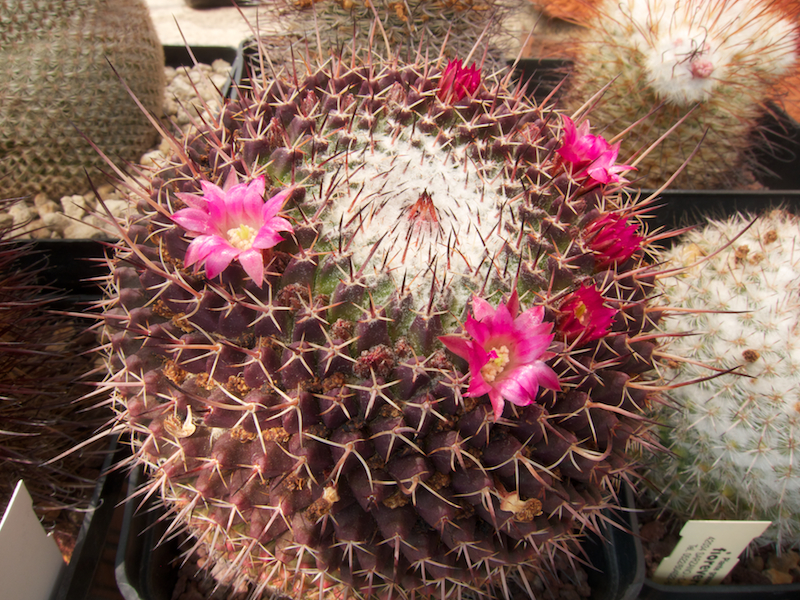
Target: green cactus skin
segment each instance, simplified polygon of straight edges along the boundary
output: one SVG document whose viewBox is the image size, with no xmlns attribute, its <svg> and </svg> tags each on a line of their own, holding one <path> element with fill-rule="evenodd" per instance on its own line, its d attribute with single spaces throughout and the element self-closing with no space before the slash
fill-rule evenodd
<svg viewBox="0 0 800 600">
<path fill-rule="evenodd" d="M 681 167 L 702 140 L 701 148 L 681 175 L 670 184 L 672 188 L 724 189 L 752 184 L 754 163 L 748 152 L 759 117 L 779 77 L 789 72 L 795 61 L 798 39 L 793 22 L 761 0 L 627 0 L 609 1 L 598 7 L 597 16 L 579 34 L 574 68 L 565 104 L 574 111 L 613 79 L 600 104 L 592 111 L 592 124 L 610 138 L 627 128 L 634 120 L 645 119 L 623 140 L 622 153 L 628 156 L 645 150 L 692 110 L 681 126 L 638 164 L 640 177 L 636 182 L 643 187 L 657 189 Z M 660 109 L 648 117 L 649 113 L 663 103 Z"/>
<path fill-rule="evenodd" d="M 660 491 L 659 500 L 686 518 L 762 519 L 774 521 L 762 538 L 784 548 L 800 544 L 800 453 L 800 407 L 796 377 L 800 364 L 797 342 L 800 269 L 796 244 L 800 230 L 798 218 L 780 210 L 759 217 L 750 229 L 719 254 L 711 254 L 736 237 L 748 224 L 750 217 L 738 216 L 710 223 L 703 229 L 692 232 L 664 257 L 677 267 L 704 262 L 678 276 L 663 280 L 665 294 L 673 307 L 724 312 L 699 312 L 676 324 L 672 318 L 662 321 L 666 331 L 690 330 L 697 335 L 672 338 L 665 351 L 700 363 L 683 362 L 677 369 L 667 369 L 665 377 L 679 381 L 709 376 L 710 372 L 703 364 L 719 370 L 736 369 L 742 376 L 730 374 L 671 391 L 679 409 L 665 407 L 655 416 L 666 425 L 661 434 L 674 456 L 656 453 L 647 457 L 648 477 Z"/>
<path fill-rule="evenodd" d="M 105 164 L 79 131 L 87 136 L 108 155 L 123 161 L 135 161 L 158 141 L 152 128 L 120 81 L 120 76 L 148 110 L 160 116 L 164 86 L 163 51 L 144 0 L 1 0 L 0 5 L 0 80 L 4 83 L 0 99 L 0 197 L 19 197 L 43 192 L 52 198 L 91 191 L 86 173 L 96 180 Z"/>
<path fill-rule="evenodd" d="M 259 594 L 271 590 L 299 597 L 333 593 L 359 598 L 506 597 L 531 591 L 531 582 L 560 555 L 573 556 L 577 537 L 598 524 L 620 481 L 636 479 L 629 448 L 647 442 L 642 412 L 654 392 L 641 375 L 651 368 L 656 341 L 650 334 L 661 313 L 652 307 L 655 275 L 644 254 L 650 238 L 634 236 L 630 252 L 613 261 L 602 259 L 587 225 L 612 213 L 638 224 L 634 202 L 616 185 L 599 185 L 570 174 L 556 152 L 563 141 L 559 114 L 533 105 L 505 82 L 487 78 L 472 95 L 451 103 L 436 96 L 444 66 L 419 57 L 415 63 L 380 59 L 371 51 L 368 60 L 333 60 L 291 81 L 255 81 L 217 120 L 175 144 L 176 154 L 138 198 L 136 215 L 120 226 L 121 246 L 112 259 L 105 316 L 109 390 L 118 415 L 118 430 L 131 430 L 137 462 L 144 463 L 151 478 L 141 494 L 159 497 L 174 518 L 171 531 L 188 530 L 216 578 Z M 446 350 L 436 336 L 458 333 L 473 293 L 495 306 L 516 289 L 522 310 L 542 305 L 546 322 L 557 324 L 548 365 L 559 375 L 560 393 L 541 389 L 535 403 L 520 407 L 507 402 L 497 422 L 488 399 L 465 396 L 470 372 L 466 363 Z M 264 285 L 258 288 L 236 262 L 213 280 L 183 264 L 191 237 L 169 217 L 185 206 L 176 193 L 199 193 L 201 180 L 223 185 L 234 169 L 245 180 L 264 175 L 267 198 L 294 185 L 285 213 L 295 232 L 271 250 Z M 603 307 L 566 309 L 568 300 L 592 284 L 603 293 Z M 586 340 L 561 333 L 591 326 L 596 336 Z M 592 309 L 608 319 L 600 326 Z"/>
</svg>

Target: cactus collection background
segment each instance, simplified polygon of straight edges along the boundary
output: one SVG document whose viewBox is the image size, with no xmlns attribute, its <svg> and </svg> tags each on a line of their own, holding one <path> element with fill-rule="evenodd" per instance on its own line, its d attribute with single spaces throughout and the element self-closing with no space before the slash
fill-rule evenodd
<svg viewBox="0 0 800 600">
<path fill-rule="evenodd" d="M 759 141 L 756 126 L 766 100 L 775 99 L 777 82 L 794 68 L 798 41 L 795 21 L 770 2 L 755 0 L 626 0 L 605 2 L 596 7 L 596 15 L 576 35 L 576 60 L 566 101 L 570 111 L 578 108 L 600 89 L 613 80 L 601 103 L 591 112 L 594 123 L 608 138 L 619 134 L 640 118 L 643 122 L 624 136 L 623 149 L 628 156 L 642 152 L 691 111 L 681 126 L 638 164 L 641 187 L 657 188 L 670 178 L 703 140 L 697 155 L 671 187 L 703 189 L 722 189 L 745 186 L 754 183 L 749 147 Z"/>
<path fill-rule="evenodd" d="M 678 408 L 664 407 L 655 417 L 665 425 L 660 435 L 674 455 L 648 454 L 649 471 L 645 474 L 661 492 L 658 499 L 681 515 L 694 518 L 756 519 L 774 521 L 762 539 L 784 549 L 800 545 L 800 474 L 796 449 L 800 436 L 800 406 L 797 396 L 798 279 L 800 275 L 796 244 L 800 230 L 798 218 L 782 210 L 761 215 L 742 236 L 732 241 L 749 223 L 752 217 L 739 215 L 692 232 L 663 257 L 677 266 L 689 266 L 705 258 L 702 264 L 664 281 L 664 292 L 672 306 L 695 311 L 692 315 L 662 321 L 666 331 L 693 331 L 693 336 L 672 338 L 665 351 L 701 364 L 675 363 L 663 373 L 668 379 L 687 380 L 711 374 L 701 363 L 721 371 L 738 367 L 734 373 L 671 391 Z M 731 242 L 719 255 L 712 253 Z"/>
<path fill-rule="evenodd" d="M 625 189 L 629 181 L 656 188 L 669 178 L 705 135 L 705 143 L 676 185 L 710 188 L 751 182 L 744 145 L 772 83 L 795 62 L 797 35 L 781 12 L 753 1 L 635 0 L 601 6 L 567 101 L 575 109 L 622 71 L 601 101 L 570 114 L 533 104 L 499 68 L 504 24 L 515 3 L 435 2 L 366 4 L 325 0 L 290 8 L 315 12 L 322 59 L 310 42 L 286 72 L 260 68 L 222 108 L 208 106 L 190 127 L 176 133 L 141 114 L 120 116 L 110 91 L 97 93 L 113 119 L 80 96 L 87 114 L 45 114 L 32 133 L 14 119 L 1 147 L 2 184 L 15 194 L 72 191 L 88 158 L 70 120 L 94 139 L 129 199 L 129 211 L 106 209 L 105 228 L 120 235 L 110 248 L 99 327 L 104 380 L 98 393 L 113 410 L 111 431 L 131 435 L 133 465 L 144 466 L 148 482 L 129 499 L 156 497 L 172 518 L 167 535 L 187 534 L 186 556 L 196 557 L 215 581 L 253 598 L 275 592 L 299 598 L 331 594 L 357 598 L 513 598 L 545 593 L 550 573 L 581 562 L 581 537 L 599 529 L 623 482 L 637 483 L 643 472 L 672 508 L 685 517 L 773 519 L 766 539 L 780 550 L 799 545 L 800 484 L 794 463 L 800 408 L 794 397 L 797 219 L 779 210 L 762 219 L 725 251 L 713 254 L 748 224 L 740 217 L 693 233 L 665 255 L 655 245 L 672 233 L 648 233 L 645 221 L 650 203 Z M 43 310 L 51 300 L 29 274 L 13 270 L 19 248 L 0 243 L 0 344 L 3 429 L 0 433 L 1 485 L 33 467 L 41 485 L 32 492 L 62 509 L 92 482 L 65 463 L 45 465 L 44 460 L 85 439 L 100 413 L 83 422 L 64 394 L 86 356 L 67 352 L 74 335 Z M 77 47 L 108 54 L 107 41 L 145 43 L 149 66 L 110 59 L 148 110 L 159 114 L 163 69 L 144 4 L 80 1 L 49 18 L 43 5 L 0 2 L 0 28 L 21 5 L 64 26 L 113 9 L 143 27 L 144 35 L 99 34 Z M 160 133 L 171 147 L 168 160 L 153 152 L 131 178 L 117 167 L 149 148 Z M 630 162 L 694 106 L 686 122 L 634 166 Z M 9 39 L 0 52 L 25 47 L 16 64 L 30 63 L 38 45 Z M 56 27 L 44 54 L 72 60 Z M 49 118 L 73 129 L 54 134 L 75 147 L 45 142 Z M 674 389 L 663 407 L 664 380 L 701 383 Z M 22 103 L 32 106 L 45 95 L 22 90 Z M 703 263 L 665 278 L 665 267 Z M 127 93 L 104 63 L 121 103 Z M 353 41 L 354 27 L 371 40 L 365 48 Z M 709 369 L 734 373 L 706 380 Z"/>
<path fill-rule="evenodd" d="M 79 402 L 79 398 L 91 389 L 77 382 L 91 368 L 93 347 L 97 336 L 83 332 L 87 325 L 51 311 L 60 297 L 58 292 L 47 287 L 40 277 L 43 259 L 29 268 L 22 261 L 29 263 L 34 251 L 30 244 L 18 243 L 13 230 L 2 229 L 0 236 L 0 515 L 4 512 L 18 480 L 23 478 L 32 498 L 37 514 L 48 531 L 53 530 L 64 555 L 69 558 L 82 517 L 95 486 L 101 459 L 97 444 L 55 462 L 49 461 L 90 438 L 107 420 L 106 411 L 88 411 L 92 403 Z"/>
<path fill-rule="evenodd" d="M 359 38 L 361 47 L 365 44 L 367 35 L 372 31 L 376 43 L 388 43 L 391 49 L 406 57 L 414 57 L 419 50 L 433 57 L 442 51 L 450 58 L 467 58 L 479 39 L 483 41 L 473 60 L 481 62 L 486 51 L 486 66 L 495 69 L 503 69 L 507 58 L 512 58 L 519 45 L 513 20 L 525 4 L 518 0 L 415 0 L 399 2 L 390 0 L 374 2 L 363 0 L 287 0 L 285 12 L 296 18 L 299 27 L 305 26 L 302 37 L 313 44 L 318 38 L 322 42 L 323 60 L 331 50 L 339 54 L 351 50 L 354 37 Z"/>
<path fill-rule="evenodd" d="M 85 170 L 97 181 L 104 162 L 82 136 L 80 131 L 117 161 L 135 161 L 158 140 L 148 122 L 118 79 L 123 78 L 148 110 L 160 115 L 164 83 L 164 55 L 144 0 L 64 0 L 57 2 L 42 0 L 3 0 L 0 4 L 0 80 L 4 87 L 0 100 L 0 198 L 16 198 L 43 192 L 56 199 L 68 194 L 83 193 L 91 189 Z M 114 66 L 119 76 L 108 65 Z"/>
<path fill-rule="evenodd" d="M 147 465 L 151 480 L 141 494 L 158 494 L 175 519 L 173 529 L 189 531 L 218 579 L 259 592 L 272 589 L 295 594 L 333 588 L 361 597 L 487 594 L 503 598 L 527 590 L 557 556 L 573 556 L 578 535 L 598 525 L 621 480 L 636 478 L 629 448 L 644 441 L 644 409 L 655 389 L 641 375 L 652 367 L 658 311 L 651 306 L 655 276 L 644 257 L 649 243 L 631 200 L 619 190 L 628 167 L 616 161 L 619 148 L 551 110 L 533 106 L 518 92 L 457 62 L 378 60 L 373 53 L 369 61 L 330 61 L 293 82 L 256 81 L 214 121 L 175 145 L 175 157 L 140 194 L 137 214 L 119 230 L 124 239 L 111 264 L 106 322 L 109 375 L 120 430 L 132 430 L 138 459 Z"/>
</svg>

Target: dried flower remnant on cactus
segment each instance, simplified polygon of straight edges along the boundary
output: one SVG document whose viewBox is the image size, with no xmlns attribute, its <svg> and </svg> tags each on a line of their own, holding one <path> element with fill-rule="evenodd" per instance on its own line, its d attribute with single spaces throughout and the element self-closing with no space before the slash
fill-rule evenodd
<svg viewBox="0 0 800 600">
<path fill-rule="evenodd" d="M 566 298 L 560 307 L 560 315 L 557 326 L 558 331 L 562 333 L 568 341 L 590 342 L 604 337 L 608 332 L 617 313 L 616 309 L 606 306 L 604 297 L 595 286 L 584 284 Z"/>
<path fill-rule="evenodd" d="M 279 232 L 291 232 L 293 228 L 287 219 L 277 216 L 291 192 L 290 188 L 280 192 L 265 202 L 263 198 L 265 190 L 264 176 L 259 176 L 249 183 L 237 183 L 235 171 L 231 171 L 232 177 L 223 189 L 212 183 L 204 180 L 200 182 L 203 196 L 180 192 L 175 195 L 189 206 L 174 213 L 171 218 L 188 232 L 196 235 L 187 249 L 184 262 L 187 267 L 195 265 L 195 272 L 204 264 L 208 278 L 214 278 L 225 270 L 234 259 L 238 260 L 246 272 L 259 287 L 263 284 L 264 266 L 264 256 L 262 251 L 273 247 L 284 239 Z"/>
<path fill-rule="evenodd" d="M 535 401 L 540 386 L 552 390 L 560 390 L 558 376 L 544 361 L 554 356 L 547 351 L 553 338 L 552 323 L 543 322 L 544 309 L 541 305 L 533 307 L 519 314 L 519 300 L 515 290 L 507 302 L 501 301 L 495 310 L 487 301 L 475 296 L 472 303 L 473 314 L 469 315 L 464 326 L 469 338 L 451 335 L 439 337 L 440 341 L 455 354 L 468 361 L 470 380 L 467 396 L 476 397 L 489 394 L 496 421 L 502 416 L 505 400 L 522 407 Z"/>
<path fill-rule="evenodd" d="M 473 63 L 469 68 L 463 67 L 461 59 L 456 59 L 449 62 L 440 80 L 437 93 L 437 97 L 444 102 L 459 102 L 467 96 L 475 93 L 480 85 L 481 77 L 481 69 Z"/>
<path fill-rule="evenodd" d="M 590 223 L 584 231 L 583 236 L 588 246 L 595 254 L 595 267 L 598 271 L 606 269 L 614 265 L 621 265 L 631 258 L 642 246 L 644 239 L 639 233 L 638 225 L 630 222 L 626 216 L 612 213 L 606 213 Z"/>
<path fill-rule="evenodd" d="M 575 123 L 567 115 L 562 115 L 564 131 L 563 145 L 556 151 L 563 160 L 571 165 L 571 170 L 575 178 L 587 177 L 596 183 L 603 184 L 628 182 L 619 174 L 634 168 L 629 165 L 615 165 L 620 147 L 619 143 L 611 145 L 601 136 L 589 133 L 590 127 L 588 120 L 583 122 L 580 128 L 576 128 Z"/>
</svg>

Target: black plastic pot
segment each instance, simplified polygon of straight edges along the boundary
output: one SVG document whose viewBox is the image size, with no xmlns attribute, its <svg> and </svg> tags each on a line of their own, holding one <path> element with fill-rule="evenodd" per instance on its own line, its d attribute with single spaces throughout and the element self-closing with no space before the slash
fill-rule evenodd
<svg viewBox="0 0 800 600">
<path fill-rule="evenodd" d="M 113 468 L 121 459 L 128 450 L 114 437 L 111 441 L 101 470 L 101 474 L 91 500 L 90 507 L 83 520 L 70 562 L 62 572 L 54 592 L 50 600 L 87 600 L 97 570 L 113 516 L 119 502 L 127 474 L 122 470 Z"/>
<path fill-rule="evenodd" d="M 649 579 L 645 579 L 639 598 L 643 600 L 797 600 L 800 596 L 800 584 L 778 585 L 736 585 L 680 586 L 658 584 Z"/>
<path fill-rule="evenodd" d="M 161 541 L 169 525 L 160 510 L 154 509 L 150 502 L 141 509 L 135 501 L 126 505 L 116 564 L 117 585 L 126 600 L 170 600 L 178 578 L 178 568 L 175 563 L 179 553 L 178 543 L 173 536 Z M 592 535 L 584 542 L 583 547 L 591 565 L 587 570 L 589 584 L 592 589 L 590 600 L 636 600 L 644 580 L 644 560 L 640 540 L 630 532 L 639 531 L 635 513 L 626 509 L 633 504 L 632 495 L 628 489 L 625 495 L 625 511 L 608 511 L 608 515 L 621 527 L 606 525 L 602 539 Z M 140 473 L 139 468 L 131 474 L 128 484 L 131 491 L 139 484 Z"/>
</svg>

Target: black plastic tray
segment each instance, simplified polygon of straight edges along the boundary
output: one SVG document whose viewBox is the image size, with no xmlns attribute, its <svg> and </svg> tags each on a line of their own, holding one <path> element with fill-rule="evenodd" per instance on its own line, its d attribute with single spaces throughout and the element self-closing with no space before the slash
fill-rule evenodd
<svg viewBox="0 0 800 600">
<path fill-rule="evenodd" d="M 798 600 L 800 596 L 800 584 L 772 585 L 719 585 L 697 586 L 679 586 L 658 584 L 649 579 L 645 579 L 639 598 L 643 600 Z"/>
</svg>

